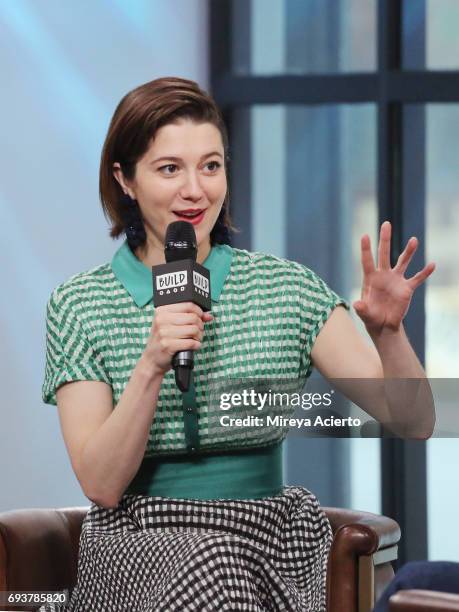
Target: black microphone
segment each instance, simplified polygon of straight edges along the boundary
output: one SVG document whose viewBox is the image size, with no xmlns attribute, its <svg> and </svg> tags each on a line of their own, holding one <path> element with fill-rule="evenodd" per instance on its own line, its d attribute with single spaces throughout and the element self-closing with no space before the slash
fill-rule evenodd
<svg viewBox="0 0 459 612">
<path fill-rule="evenodd" d="M 184 221 L 176 221 L 167 226 L 164 251 L 166 263 L 152 268 L 154 280 L 153 286 L 155 307 L 168 304 L 190 301 L 198 305 L 205 311 L 211 310 L 210 277 L 210 271 L 196 262 L 197 252 L 197 247 L 195 231 L 191 223 Z M 191 381 L 191 374 L 194 367 L 194 350 L 178 351 L 173 357 L 172 363 L 175 373 L 175 380 L 179 389 L 183 392 L 189 389 Z"/>
<path fill-rule="evenodd" d="M 196 236 L 194 228 L 191 223 L 183 221 L 170 223 L 166 231 L 165 244 L 164 250 L 166 263 L 169 263 L 186 259 L 190 259 L 194 262 L 196 262 L 197 253 Z M 194 352 L 190 350 L 176 352 L 172 360 L 172 365 L 175 372 L 175 380 L 178 387 L 182 392 L 188 390 L 191 382 L 191 373 L 194 367 Z"/>
</svg>

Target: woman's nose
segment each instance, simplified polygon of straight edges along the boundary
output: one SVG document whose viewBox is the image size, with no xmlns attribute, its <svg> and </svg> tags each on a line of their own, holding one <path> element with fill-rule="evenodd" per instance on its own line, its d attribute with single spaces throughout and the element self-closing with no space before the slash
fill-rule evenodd
<svg viewBox="0 0 459 612">
<path fill-rule="evenodd" d="M 203 193 L 199 178 L 197 174 L 193 172 L 186 173 L 186 178 L 181 190 L 181 195 L 185 198 L 200 199 Z"/>
</svg>

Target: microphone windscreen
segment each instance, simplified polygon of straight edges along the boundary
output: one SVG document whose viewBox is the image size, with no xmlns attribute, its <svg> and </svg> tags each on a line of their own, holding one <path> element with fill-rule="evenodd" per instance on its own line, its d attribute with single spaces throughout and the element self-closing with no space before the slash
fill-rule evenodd
<svg viewBox="0 0 459 612">
<path fill-rule="evenodd" d="M 197 253 L 196 234 L 192 224 L 185 221 L 177 221 L 170 223 L 166 230 L 165 245 L 165 257 L 167 262 L 177 261 L 183 259 L 191 259 L 196 260 Z"/>
<path fill-rule="evenodd" d="M 196 236 L 195 232 L 194 227 L 191 223 L 184 221 L 176 221 L 169 224 L 166 231 L 166 236 L 165 240 L 166 244 L 169 242 L 183 241 L 184 242 L 190 242 L 196 246 Z"/>
</svg>

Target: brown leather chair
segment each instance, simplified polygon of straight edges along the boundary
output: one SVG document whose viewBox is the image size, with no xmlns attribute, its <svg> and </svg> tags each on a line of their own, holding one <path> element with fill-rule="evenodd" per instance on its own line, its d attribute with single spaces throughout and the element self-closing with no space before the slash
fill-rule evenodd
<svg viewBox="0 0 459 612">
<path fill-rule="evenodd" d="M 0 591 L 59 591 L 73 588 L 76 582 L 79 538 L 82 522 L 89 507 L 75 507 L 54 509 L 25 509 L 0 513 Z M 400 531 L 396 522 L 389 518 L 369 513 L 335 508 L 324 508 L 332 526 L 334 537 L 328 564 L 327 589 L 327 612 L 370 612 L 374 601 L 394 575 L 390 562 L 396 558 Z M 20 610 L 36 610 L 39 606 L 22 606 Z M 18 610 L 18 608 L 3 606 L 1 610 Z"/>
<path fill-rule="evenodd" d="M 459 612 L 459 595 L 455 594 L 424 590 L 415 589 L 409 590 L 401 590 L 394 594 L 389 600 L 390 606 L 390 612 Z"/>
</svg>

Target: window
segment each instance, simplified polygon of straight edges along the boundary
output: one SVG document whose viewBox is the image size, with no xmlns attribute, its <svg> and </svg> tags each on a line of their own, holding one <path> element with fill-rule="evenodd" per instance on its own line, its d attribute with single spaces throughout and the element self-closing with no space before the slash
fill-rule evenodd
<svg viewBox="0 0 459 612">
<path fill-rule="evenodd" d="M 408 272 L 432 260 L 440 262 L 435 252 L 443 229 L 457 233 L 455 162 L 457 147 L 455 102 L 459 103 L 459 80 L 456 73 L 458 10 L 455 0 L 366 1 L 298 0 L 273 1 L 221 0 L 211 4 L 211 90 L 226 115 L 232 147 L 232 214 L 243 232 L 237 236 L 236 246 L 269 251 L 307 264 L 352 302 L 359 290 L 361 274 L 357 258 L 360 234 L 369 232 L 375 249 L 378 228 L 388 218 L 393 224 L 393 264 L 411 235 L 417 235 L 421 244 Z M 288 448 L 287 477 L 312 489 L 323 504 L 362 506 L 396 518 L 405 534 L 399 549 L 399 563 L 427 556 L 427 467 L 431 481 L 437 468 L 432 454 L 436 442 L 446 450 L 446 440 L 423 442 L 392 440 L 323 440 L 322 449 L 313 441 L 297 440 Z M 440 361 L 448 350 L 447 363 L 453 364 L 457 339 L 445 335 L 446 318 L 457 314 L 457 276 L 453 247 L 444 243 L 441 258 L 447 265 L 414 299 L 404 325 L 417 355 L 428 364 L 428 372 L 445 371 Z M 446 294 L 454 300 L 445 312 L 442 305 Z M 435 495 L 447 495 L 442 487 Z M 363 475 L 362 464 L 371 470 Z M 441 321 L 439 311 L 447 313 Z M 426 450 L 429 444 L 429 466 Z"/>
</svg>

